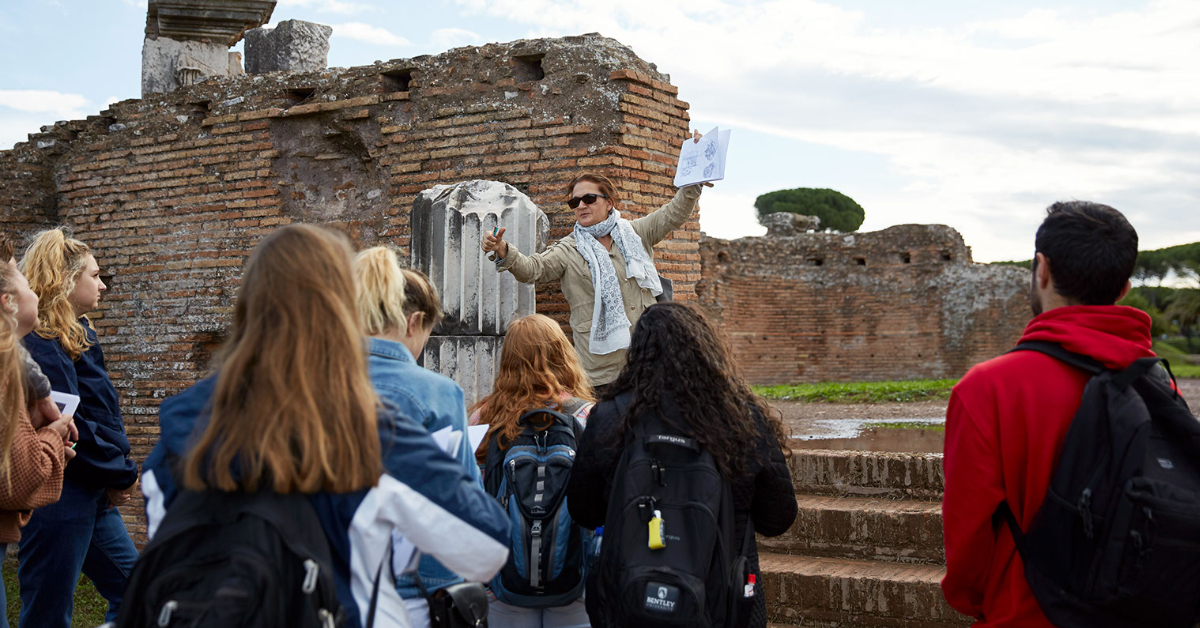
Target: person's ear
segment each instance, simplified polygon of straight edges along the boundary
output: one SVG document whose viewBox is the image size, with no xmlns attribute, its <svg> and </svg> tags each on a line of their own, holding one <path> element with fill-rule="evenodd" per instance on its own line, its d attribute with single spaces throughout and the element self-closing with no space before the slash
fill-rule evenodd
<svg viewBox="0 0 1200 628">
<path fill-rule="evenodd" d="M 424 317 L 424 313 L 420 311 L 415 311 L 408 316 L 407 321 L 407 331 L 406 335 L 413 336 L 419 333 L 423 330 L 422 323 Z"/>
<path fill-rule="evenodd" d="M 11 294 L 7 293 L 0 293 L 0 309 L 9 314 L 15 314 L 17 309 L 14 301 L 15 297 Z"/>
<path fill-rule="evenodd" d="M 1120 301 L 1125 298 L 1131 289 L 1132 285 L 1130 280 L 1127 280 L 1124 285 L 1117 300 Z"/>
<path fill-rule="evenodd" d="M 1037 263 L 1037 283 L 1039 288 L 1044 289 L 1052 285 L 1052 280 L 1050 264 L 1044 253 L 1036 253 Z"/>
</svg>

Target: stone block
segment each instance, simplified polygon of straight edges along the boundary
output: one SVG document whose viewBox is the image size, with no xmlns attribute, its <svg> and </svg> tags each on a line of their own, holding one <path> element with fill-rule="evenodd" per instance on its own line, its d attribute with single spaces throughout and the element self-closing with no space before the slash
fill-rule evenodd
<svg viewBox="0 0 1200 628">
<path fill-rule="evenodd" d="M 797 495 L 798 511 L 796 520 L 786 533 L 778 537 L 757 539 L 760 551 L 821 556 L 906 562 L 945 563 L 940 502 L 931 501 L 811 495 Z"/>
<path fill-rule="evenodd" d="M 252 74 L 260 74 L 277 71 L 296 72 L 320 71 L 326 69 L 329 47 L 329 38 L 333 30 L 330 26 L 297 20 L 286 20 L 271 29 L 259 28 L 247 32 L 245 36 L 246 72 Z"/>
<path fill-rule="evenodd" d="M 451 185 L 439 185 L 421 192 L 414 202 L 412 216 L 411 265 L 429 275 L 441 294 L 445 318 L 434 334 L 443 338 L 431 342 L 425 353 L 426 366 L 448 376 L 480 397 L 490 392 L 499 358 L 500 340 L 512 320 L 536 312 L 536 286 L 518 282 L 508 273 L 499 273 L 480 248 L 484 236 L 500 226 L 506 229 L 505 240 L 526 254 L 544 251 L 549 233 L 549 219 L 526 195 L 510 185 L 493 181 L 473 180 Z"/>
<path fill-rule="evenodd" d="M 768 231 L 767 236 L 788 236 L 820 230 L 820 219 L 816 216 L 808 216 L 787 212 L 775 212 L 763 217 L 761 221 Z"/>
<path fill-rule="evenodd" d="M 210 43 L 199 41 L 180 41 L 163 37 L 153 39 L 148 37 L 144 42 L 142 54 L 142 95 L 170 92 L 183 86 L 194 84 L 205 76 L 225 76 L 229 74 L 230 62 L 228 47 L 223 43 Z"/>
</svg>

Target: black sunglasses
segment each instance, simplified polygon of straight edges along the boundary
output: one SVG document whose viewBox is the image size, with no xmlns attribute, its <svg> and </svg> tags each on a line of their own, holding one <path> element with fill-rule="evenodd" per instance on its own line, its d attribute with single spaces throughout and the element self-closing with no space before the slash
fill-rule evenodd
<svg viewBox="0 0 1200 628">
<path fill-rule="evenodd" d="M 602 194 L 586 194 L 581 196 L 572 198 L 567 201 L 566 202 L 570 209 L 576 209 L 581 202 L 590 205 L 595 203 L 598 198 L 603 198 L 607 199 L 608 197 Z"/>
</svg>

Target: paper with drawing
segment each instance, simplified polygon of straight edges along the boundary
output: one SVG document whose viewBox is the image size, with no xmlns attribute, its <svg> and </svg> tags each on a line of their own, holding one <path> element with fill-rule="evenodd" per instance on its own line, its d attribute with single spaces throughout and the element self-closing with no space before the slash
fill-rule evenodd
<svg viewBox="0 0 1200 628">
<path fill-rule="evenodd" d="M 731 131 L 716 127 L 707 133 L 697 142 L 690 138 L 684 141 L 682 145 L 674 183 L 677 188 L 700 183 L 724 179 L 726 155 Z"/>
</svg>

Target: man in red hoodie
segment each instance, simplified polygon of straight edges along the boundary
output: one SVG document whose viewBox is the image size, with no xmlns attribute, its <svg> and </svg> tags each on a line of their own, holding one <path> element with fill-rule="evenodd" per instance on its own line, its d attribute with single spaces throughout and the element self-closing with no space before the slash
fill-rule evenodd
<svg viewBox="0 0 1200 628">
<path fill-rule="evenodd" d="M 1091 375 L 1039 352 L 1012 352 L 973 367 L 954 388 L 947 412 L 944 464 L 945 490 L 942 507 L 947 572 L 941 584 L 946 600 L 959 611 L 978 619 L 974 626 L 1051 627 L 1025 580 L 1023 564 L 1007 526 L 994 516 L 1000 503 L 1006 500 L 1023 529 L 1027 530 L 1047 491 L 1061 446 Z M 1136 308 L 1114 305 L 1127 293 L 1137 254 L 1137 233 L 1120 212 L 1105 205 L 1078 201 L 1053 204 L 1036 234 L 1030 297 L 1034 316 L 1020 340 L 1056 342 L 1069 351 L 1090 356 L 1112 369 L 1123 369 L 1138 358 L 1153 356 L 1149 316 Z"/>
</svg>

